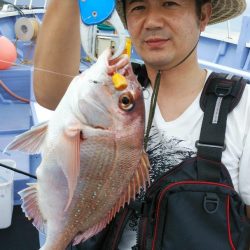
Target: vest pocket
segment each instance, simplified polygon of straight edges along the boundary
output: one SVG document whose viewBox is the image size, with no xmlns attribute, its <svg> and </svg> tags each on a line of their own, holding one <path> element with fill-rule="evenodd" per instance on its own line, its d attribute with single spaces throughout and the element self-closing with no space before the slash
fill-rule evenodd
<svg viewBox="0 0 250 250">
<path fill-rule="evenodd" d="M 166 250 L 214 250 L 238 250 L 237 246 L 242 233 L 242 219 L 238 211 L 232 211 L 231 206 L 232 199 L 228 194 L 232 191 L 224 187 L 222 192 L 221 187 L 205 185 L 201 188 L 203 184 L 195 185 L 182 185 L 164 189 L 160 194 L 156 208 L 155 218 L 154 233 L 152 244 L 152 249 L 157 250 L 163 249 Z"/>
<path fill-rule="evenodd" d="M 232 197 L 228 195 L 228 220 L 229 224 L 228 228 L 230 228 L 230 233 L 232 240 L 233 243 L 234 241 L 235 248 L 238 250 L 249 250 L 250 242 L 250 219 L 248 218 L 247 218 L 245 209 L 246 209 L 245 205 L 243 203 L 239 203 L 238 198 L 237 200 L 238 195 L 236 195 Z"/>
</svg>

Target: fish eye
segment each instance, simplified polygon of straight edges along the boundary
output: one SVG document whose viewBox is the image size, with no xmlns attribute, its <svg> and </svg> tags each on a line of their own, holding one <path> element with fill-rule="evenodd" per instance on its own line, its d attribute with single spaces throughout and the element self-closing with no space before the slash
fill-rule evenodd
<svg viewBox="0 0 250 250">
<path fill-rule="evenodd" d="M 123 93 L 119 98 L 119 106 L 122 110 L 127 111 L 131 110 L 134 106 L 134 99 L 131 93 L 127 92 L 128 93 Z"/>
</svg>

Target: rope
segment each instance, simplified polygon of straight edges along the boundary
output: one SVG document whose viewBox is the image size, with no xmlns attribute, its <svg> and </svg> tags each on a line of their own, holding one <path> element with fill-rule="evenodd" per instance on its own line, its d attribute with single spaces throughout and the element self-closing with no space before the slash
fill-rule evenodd
<svg viewBox="0 0 250 250">
<path fill-rule="evenodd" d="M 0 80 L 0 85 L 7 93 L 20 101 L 25 103 L 29 103 L 30 101 L 28 99 L 21 97 L 17 95 L 8 88 L 3 82 L 3 81 Z"/>
<path fill-rule="evenodd" d="M 161 71 L 159 70 L 156 77 L 153 91 L 150 104 L 150 108 L 148 122 L 146 132 L 144 139 L 144 147 L 146 151 L 149 135 L 151 129 L 154 116 L 155 112 L 156 102 L 157 104 L 157 98 L 159 90 L 160 83 L 161 79 Z"/>
<path fill-rule="evenodd" d="M 21 16 L 25 16 L 25 15 L 21 9 L 17 6 L 10 2 L 4 0 L 0 0 L 0 3 L 12 5 L 10 6 L 14 6 L 12 7 L 17 10 Z"/>
</svg>

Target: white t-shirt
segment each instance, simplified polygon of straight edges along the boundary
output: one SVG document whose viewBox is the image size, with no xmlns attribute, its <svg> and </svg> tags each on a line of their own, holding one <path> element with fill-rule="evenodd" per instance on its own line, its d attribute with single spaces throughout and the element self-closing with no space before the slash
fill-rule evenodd
<svg viewBox="0 0 250 250">
<path fill-rule="evenodd" d="M 165 121 L 161 114 L 159 107 L 156 106 L 154 118 L 150 134 L 147 150 L 152 168 L 150 174 L 151 181 L 153 182 L 155 178 L 163 174 L 173 166 L 178 164 L 187 158 L 195 156 L 197 151 L 194 143 L 199 139 L 202 122 L 204 114 L 200 107 L 200 100 L 201 92 L 198 95 L 188 108 L 176 119 L 172 121 Z M 245 203 L 250 205 L 250 85 L 247 85 L 239 103 L 228 116 L 225 138 L 226 148 L 222 155 L 222 162 L 227 168 L 231 176 L 235 189 L 240 195 Z M 129 223 L 135 227 L 127 225 L 119 245 L 119 250 L 131 250 L 131 248 L 136 242 L 136 236 L 135 223 Z M 146 118 L 148 116 L 152 91 L 151 86 L 144 92 L 146 111 Z M 212 72 L 208 72 L 207 76 Z"/>
</svg>

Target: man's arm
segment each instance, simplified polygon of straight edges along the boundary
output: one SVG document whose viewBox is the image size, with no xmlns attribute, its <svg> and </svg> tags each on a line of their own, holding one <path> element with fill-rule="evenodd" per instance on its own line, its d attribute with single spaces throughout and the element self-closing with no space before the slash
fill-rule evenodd
<svg viewBox="0 0 250 250">
<path fill-rule="evenodd" d="M 78 5 L 77 0 L 51 0 L 43 20 L 42 26 L 39 34 L 35 52 L 34 64 L 35 68 L 34 73 L 34 92 L 38 103 L 43 106 L 50 109 L 55 109 L 60 100 L 64 94 L 68 86 L 72 79 L 70 76 L 74 76 L 78 74 L 79 70 L 80 56 L 80 29 L 79 25 L 80 21 Z M 51 72 L 56 72 L 55 74 Z"/>
</svg>

